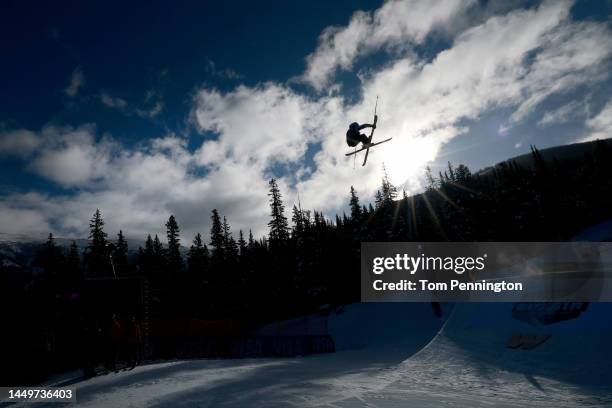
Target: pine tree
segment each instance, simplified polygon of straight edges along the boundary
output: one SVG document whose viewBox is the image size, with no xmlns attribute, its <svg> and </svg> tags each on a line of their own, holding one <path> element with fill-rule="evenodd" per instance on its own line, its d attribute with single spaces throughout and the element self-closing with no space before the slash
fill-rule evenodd
<svg viewBox="0 0 612 408">
<path fill-rule="evenodd" d="M 163 264 L 166 257 L 165 255 L 165 251 L 161 242 L 157 234 L 156 234 L 153 240 L 153 244 L 152 246 L 153 252 L 153 256 L 155 263 L 160 262 Z"/>
<path fill-rule="evenodd" d="M 231 235 L 230 234 L 227 244 L 227 253 L 226 255 L 228 259 L 232 262 L 234 262 L 238 260 L 239 252 L 239 248 L 237 243 Z"/>
<path fill-rule="evenodd" d="M 159 281 L 166 269 L 166 264 L 167 260 L 166 251 L 163 246 L 157 234 L 156 234 L 150 245 L 151 251 L 150 263 L 149 270 L 149 274 L 154 280 Z M 148 252 L 149 243 L 146 244 L 145 252 Z"/>
<path fill-rule="evenodd" d="M 227 248 L 227 246 L 231 237 L 232 236 L 230 227 L 226 217 L 224 215 L 222 224 L 223 236 L 223 242 L 225 247 Z"/>
<path fill-rule="evenodd" d="M 287 218 L 284 214 L 284 205 L 282 201 L 282 197 L 276 181 L 273 177 L 269 182 L 270 190 L 269 195 L 270 197 L 271 219 L 268 225 L 270 229 L 269 236 L 270 245 L 276 245 L 287 241 L 289 237 L 289 231 Z"/>
<path fill-rule="evenodd" d="M 180 240 L 179 236 L 180 230 L 175 218 L 172 214 L 169 218 L 167 223 L 165 224 L 167 229 L 167 241 L 168 245 L 166 254 L 168 269 L 169 267 L 170 272 L 178 272 L 182 270 L 183 266 L 183 260 L 180 251 Z"/>
<path fill-rule="evenodd" d="M 217 210 L 213 208 L 211 218 L 210 245 L 213 247 L 212 252 L 212 258 L 217 261 L 222 261 L 224 258 L 224 254 L 225 250 L 224 245 L 224 233 L 223 228 L 220 217 Z"/>
<path fill-rule="evenodd" d="M 296 240 L 302 238 L 304 231 L 304 225 L 303 214 L 301 210 L 295 205 L 293 207 L 292 221 L 293 225 L 293 236 Z"/>
<path fill-rule="evenodd" d="M 314 228 L 320 232 L 326 227 L 327 223 L 327 222 L 324 216 L 321 212 L 315 211 L 314 210 L 313 217 Z"/>
<path fill-rule="evenodd" d="M 241 230 L 239 230 L 239 234 L 238 245 L 240 253 L 240 256 L 244 256 L 246 254 L 247 246 L 246 242 L 243 235 L 243 231 Z"/>
<path fill-rule="evenodd" d="M 100 210 L 97 208 L 89 224 L 90 230 L 89 237 L 90 241 L 88 248 L 87 261 L 88 269 L 90 274 L 95 276 L 112 274 L 111 266 L 108 257 L 106 234 L 103 229 L 104 223 Z"/>
<path fill-rule="evenodd" d="M 253 236 L 252 231 L 253 230 L 249 229 L 248 244 L 248 249 L 253 249 L 254 245 L 255 245 L 255 241 Z"/>
<path fill-rule="evenodd" d="M 449 160 L 447 164 L 448 170 L 448 178 L 451 182 L 455 182 L 456 181 L 456 177 L 455 172 L 452 165 L 450 161 Z"/>
<path fill-rule="evenodd" d="M 146 274 L 148 269 L 145 267 L 146 261 L 145 249 L 141 246 L 139 246 L 136 252 L 136 268 L 137 274 Z"/>
<path fill-rule="evenodd" d="M 456 182 L 461 183 L 459 184 L 464 184 L 470 179 L 471 175 L 471 173 L 468 167 L 462 164 L 459 164 L 455 170 L 455 176 Z"/>
<path fill-rule="evenodd" d="M 239 252 L 238 251 L 238 246 L 232 235 L 230 226 L 225 216 L 223 218 L 222 230 L 223 228 L 223 239 L 226 259 L 232 261 L 232 262 L 237 260 Z"/>
<path fill-rule="evenodd" d="M 69 248 L 68 254 L 66 258 L 67 265 L 69 265 L 74 268 L 78 269 L 80 266 L 80 256 L 78 247 L 75 241 L 73 240 Z"/>
<path fill-rule="evenodd" d="M 311 227 L 311 214 L 310 210 L 301 210 L 301 213 L 302 221 L 304 225 L 304 231 L 307 232 Z"/>
<path fill-rule="evenodd" d="M 154 243 L 152 238 L 150 234 L 149 234 L 145 242 L 145 254 L 150 254 L 148 255 L 153 256 L 154 252 Z"/>
<path fill-rule="evenodd" d="M 350 189 L 350 199 L 351 219 L 355 221 L 356 221 L 360 220 L 362 213 L 359 201 L 359 199 L 353 186 L 351 186 Z"/>
<path fill-rule="evenodd" d="M 128 258 L 128 245 L 122 232 L 120 229 L 118 236 L 115 246 L 115 250 L 113 254 L 113 259 L 118 273 L 123 273 L 123 274 L 127 272 Z"/>
<path fill-rule="evenodd" d="M 393 202 L 397 196 L 397 190 L 395 186 L 390 182 L 388 175 L 385 168 L 383 167 L 384 174 L 382 182 L 381 191 L 382 200 L 385 205 L 389 205 L 393 203 Z"/>
<path fill-rule="evenodd" d="M 38 252 L 35 262 L 35 265 L 42 268 L 52 276 L 57 275 L 61 270 L 63 259 L 63 255 L 61 249 L 56 245 L 54 235 L 50 233 L 46 242 L 42 246 Z"/>
<path fill-rule="evenodd" d="M 153 272 L 154 252 L 154 243 L 152 238 L 150 234 L 148 234 L 146 239 L 144 248 L 139 247 L 137 258 L 137 268 L 139 271 L 139 273 L 150 277 Z"/>
<path fill-rule="evenodd" d="M 534 168 L 537 175 L 548 176 L 548 166 L 541 153 L 535 145 L 530 145 L 531 153 L 534 164 Z"/>
<path fill-rule="evenodd" d="M 201 275 L 205 271 L 208 258 L 208 251 L 206 245 L 204 245 L 200 233 L 197 233 L 189 250 L 187 263 L 189 272 L 193 275 Z"/>
<path fill-rule="evenodd" d="M 193 243 L 191 247 L 191 249 L 194 249 L 196 254 L 197 253 L 203 249 L 203 244 L 201 236 L 200 232 L 199 234 L 198 232 L 194 238 Z"/>
<path fill-rule="evenodd" d="M 427 166 L 425 172 L 425 177 L 427 185 L 426 188 L 428 190 L 434 190 L 436 187 L 436 182 L 431 170 L 430 166 Z"/>
<path fill-rule="evenodd" d="M 104 223 L 100 209 L 96 209 L 95 213 L 90 221 L 90 233 L 89 237 L 91 241 L 90 247 L 93 249 L 96 248 L 104 248 L 106 245 L 106 240 L 107 234 L 103 231 Z"/>
<path fill-rule="evenodd" d="M 66 267 L 69 281 L 74 287 L 80 279 L 80 256 L 78 247 L 75 241 L 73 240 L 69 248 L 68 254 L 66 257 Z"/>
<path fill-rule="evenodd" d="M 380 190 L 377 190 L 375 197 L 375 208 L 377 209 L 381 208 L 384 202 L 384 198 Z"/>
</svg>

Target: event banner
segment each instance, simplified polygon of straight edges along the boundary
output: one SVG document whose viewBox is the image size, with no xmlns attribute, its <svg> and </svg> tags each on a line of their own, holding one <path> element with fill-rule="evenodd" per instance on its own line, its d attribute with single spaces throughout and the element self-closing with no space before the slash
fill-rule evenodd
<svg viewBox="0 0 612 408">
<path fill-rule="evenodd" d="M 361 248 L 361 301 L 366 302 L 408 302 L 441 301 L 463 302 L 472 301 L 511 302 L 612 301 L 612 242 L 426 242 L 422 243 L 408 242 L 364 242 Z"/>
</svg>

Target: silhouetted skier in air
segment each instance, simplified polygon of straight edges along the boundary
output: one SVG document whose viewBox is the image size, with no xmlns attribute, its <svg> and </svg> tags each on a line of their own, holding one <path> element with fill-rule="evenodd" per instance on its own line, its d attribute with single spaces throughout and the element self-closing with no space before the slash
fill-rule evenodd
<svg viewBox="0 0 612 408">
<path fill-rule="evenodd" d="M 347 143 L 350 147 L 354 147 L 361 143 L 363 144 L 363 147 L 367 147 L 368 144 L 370 144 L 370 140 L 368 136 L 360 133 L 360 130 L 367 128 L 371 128 L 375 129 L 377 125 L 373 124 L 364 124 L 360 125 L 356 122 L 350 123 L 350 125 L 348 130 L 346 134 L 346 139 Z"/>
</svg>

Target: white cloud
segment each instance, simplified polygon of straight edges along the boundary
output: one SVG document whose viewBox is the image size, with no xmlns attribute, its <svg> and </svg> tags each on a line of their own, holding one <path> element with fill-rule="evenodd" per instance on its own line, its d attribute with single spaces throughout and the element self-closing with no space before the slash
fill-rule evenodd
<svg viewBox="0 0 612 408">
<path fill-rule="evenodd" d="M 65 127 L 45 126 L 37 137 L 39 142 L 32 158 L 28 165 L 28 169 L 47 179 L 66 187 L 83 185 L 87 183 L 91 183 L 102 176 L 106 170 L 111 143 L 106 139 L 98 143 L 95 142 L 95 127 L 91 125 L 84 125 L 77 128 Z"/>
<path fill-rule="evenodd" d="M 105 106 L 119 111 L 129 116 L 136 115 L 142 118 L 147 118 L 151 119 L 156 117 L 163 111 L 164 105 L 161 99 L 158 99 L 151 103 L 152 99 L 156 96 L 156 91 L 149 90 L 145 95 L 144 102 L 144 106 L 140 107 L 130 106 L 126 100 L 122 98 L 109 95 L 106 91 L 100 94 L 100 100 Z"/>
<path fill-rule="evenodd" d="M 229 163 L 212 170 L 206 176 L 198 176 L 201 167 L 197 163 L 200 157 L 187 151 L 185 140 L 172 134 L 155 139 L 137 148 L 119 150 L 114 142 L 105 139 L 95 140 L 95 129 L 89 125 L 79 128 L 56 128 L 49 126 L 41 131 L 39 137 L 44 140 L 29 165 L 29 169 L 65 187 L 77 187 L 75 195 L 50 195 L 35 193 L 13 193 L 3 196 L 0 202 L 0 233 L 43 236 L 51 230 L 61 236 L 86 236 L 87 222 L 95 208 L 100 208 L 105 218 L 107 231 L 111 236 L 121 229 L 130 237 L 143 238 L 148 233 L 157 233 L 164 238 L 164 224 L 171 213 L 178 218 L 184 242 L 188 243 L 197 231 L 207 235 L 210 212 L 215 207 L 228 216 L 236 235 L 238 230 L 252 228 L 257 235 L 265 233 L 267 220 L 261 217 L 261 210 L 267 206 L 267 181 L 247 163 Z M 24 220 L 23 228 L 9 216 L 15 216 Z"/>
<path fill-rule="evenodd" d="M 84 74 L 80 67 L 74 69 L 71 75 L 70 82 L 68 86 L 63 92 L 70 97 L 76 97 L 79 91 L 85 83 L 85 79 Z"/>
<path fill-rule="evenodd" d="M 127 101 L 121 98 L 117 97 L 110 96 L 108 93 L 104 92 L 100 94 L 100 98 L 101 102 L 106 106 L 110 108 L 113 108 L 121 110 L 127 107 Z"/>
<path fill-rule="evenodd" d="M 220 135 L 218 139 L 206 141 L 198 153 L 202 165 L 215 165 L 221 160 L 231 160 L 237 162 L 248 162 L 262 171 L 266 165 L 295 161 L 303 156 L 308 143 L 316 139 L 314 130 L 316 126 L 317 106 L 284 86 L 272 83 L 253 88 L 239 86 L 231 92 L 223 94 L 215 90 L 204 89 L 199 92 L 196 99 L 197 106 L 193 113 L 198 128 L 202 131 L 213 131 Z"/>
<path fill-rule="evenodd" d="M 584 112 L 583 105 L 582 101 L 572 101 L 568 103 L 561 106 L 554 110 L 545 112 L 539 122 L 538 120 L 538 125 L 542 127 L 548 126 L 554 124 L 565 123 L 574 117 Z"/>
<path fill-rule="evenodd" d="M 1 233 L 10 237 L 21 236 L 29 237 L 36 236 L 43 236 L 49 233 L 52 229 L 47 220 L 49 215 L 37 209 L 18 208 L 21 203 L 8 203 L 6 199 L 4 202 L 0 202 L 0 219 Z M 10 206 L 14 204 L 16 208 Z"/>
<path fill-rule="evenodd" d="M 24 129 L 10 131 L 0 132 L 0 156 L 14 156 L 23 158 L 27 157 L 36 149 L 40 142 L 39 139 L 35 133 Z"/>
<path fill-rule="evenodd" d="M 596 116 L 587 120 L 585 124 L 589 131 L 588 135 L 580 139 L 579 141 L 590 141 L 600 139 L 612 138 L 612 98 L 600 111 Z"/>
<path fill-rule="evenodd" d="M 219 69 L 213 60 L 208 60 L 205 67 L 206 72 L 214 76 L 222 78 L 234 80 L 239 80 L 245 77 L 234 70 L 230 68 Z"/>
<path fill-rule="evenodd" d="M 320 37 L 316 51 L 307 57 L 307 69 L 302 78 L 316 89 L 321 90 L 327 86 L 332 76 L 338 68 L 345 70 L 351 69 L 356 59 L 382 48 L 410 48 L 411 43 L 421 43 L 431 31 L 449 25 L 453 19 L 457 19 L 474 5 L 476 1 L 444 0 L 434 2 L 423 0 L 395 0 L 387 2 L 379 9 L 372 13 L 360 11 L 354 13 L 347 27 L 330 27 L 325 30 Z"/>
<path fill-rule="evenodd" d="M 516 122 L 520 121 L 533 111 L 535 107 L 551 95 L 566 93 L 575 89 L 582 85 L 599 83 L 609 78 L 609 58 L 612 53 L 612 39 L 609 28 L 604 24 L 599 24 L 591 22 L 572 22 L 562 19 L 554 28 L 543 33 L 539 47 L 541 47 L 527 73 L 524 82 L 526 86 L 522 93 L 525 99 L 509 120 Z"/>
<path fill-rule="evenodd" d="M 156 101 L 154 105 L 148 109 L 144 109 L 138 108 L 136 110 L 136 114 L 141 117 L 146 118 L 153 118 L 159 115 L 162 111 L 164 106 L 162 102 L 159 100 L 157 101 Z"/>
</svg>

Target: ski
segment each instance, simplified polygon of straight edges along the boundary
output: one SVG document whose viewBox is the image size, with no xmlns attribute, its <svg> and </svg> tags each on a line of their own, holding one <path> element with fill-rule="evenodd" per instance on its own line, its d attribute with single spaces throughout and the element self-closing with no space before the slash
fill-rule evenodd
<svg viewBox="0 0 612 408">
<path fill-rule="evenodd" d="M 364 147 L 355 151 L 348 153 L 345 154 L 345 156 L 349 156 L 353 155 L 362 151 L 370 148 L 383 143 L 390 141 L 393 138 L 389 138 L 376 143 L 374 143 L 372 144 L 367 147 Z"/>
<path fill-rule="evenodd" d="M 373 127 L 369 138 L 368 145 L 366 148 L 366 151 L 363 163 L 362 162 L 362 166 L 365 166 L 368 156 L 370 147 L 372 147 L 372 145 L 370 145 L 371 140 L 372 140 L 375 128 Z M 373 125 L 376 126 L 378 117 L 376 114 L 376 107 L 375 110 L 374 121 Z"/>
</svg>

